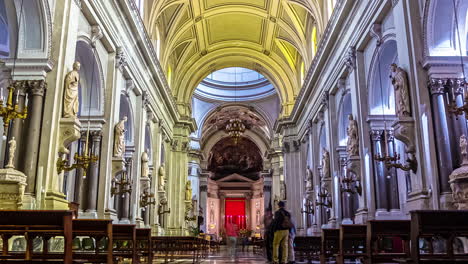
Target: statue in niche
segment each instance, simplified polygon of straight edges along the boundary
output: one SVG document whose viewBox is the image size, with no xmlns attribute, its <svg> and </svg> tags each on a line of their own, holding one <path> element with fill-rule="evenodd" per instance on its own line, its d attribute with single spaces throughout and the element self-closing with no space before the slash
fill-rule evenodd
<svg viewBox="0 0 468 264">
<path fill-rule="evenodd" d="M 150 150 L 147 150 L 143 152 L 141 158 L 141 167 L 142 165 L 141 172 L 141 177 L 148 177 L 149 175 L 149 164 L 148 166 L 149 161 L 148 152 Z"/>
<path fill-rule="evenodd" d="M 321 164 L 322 168 L 323 178 L 327 178 L 330 177 L 330 170 L 329 165 L 330 167 L 330 161 L 329 152 L 324 148 L 323 147 L 322 160 Z"/>
<path fill-rule="evenodd" d="M 80 77 L 79 74 L 80 67 L 80 62 L 76 61 L 73 65 L 73 70 L 66 74 L 64 87 L 63 106 L 62 117 L 67 118 L 76 118 L 79 110 L 79 101 L 78 96 L 79 94 L 78 89 Z"/>
<path fill-rule="evenodd" d="M 215 223 L 214 218 L 215 220 L 214 207 L 214 203 L 215 202 L 211 201 L 210 206 L 210 224 L 214 224 Z"/>
<path fill-rule="evenodd" d="M 467 158 L 468 154 L 468 152 L 467 148 L 468 144 L 466 135 L 463 134 L 460 138 L 460 150 L 463 160 L 463 162 L 465 162 Z"/>
<path fill-rule="evenodd" d="M 347 142 L 347 150 L 348 156 L 359 156 L 359 146 L 358 127 L 356 119 L 355 121 L 352 114 L 348 115 L 349 123 L 347 130 L 348 139 Z"/>
<path fill-rule="evenodd" d="M 114 151 L 113 156 L 116 157 L 122 157 L 125 150 L 125 131 L 126 133 L 125 126 L 125 122 L 127 121 L 127 117 L 125 116 L 115 125 L 114 132 Z"/>
<path fill-rule="evenodd" d="M 159 182 L 159 189 L 160 191 L 164 191 L 165 187 L 165 171 L 164 164 L 163 162 L 159 168 L 158 172 Z"/>
<path fill-rule="evenodd" d="M 187 201 L 191 201 L 192 199 L 192 191 L 191 182 L 189 179 L 186 183 L 185 188 L 185 200 Z"/>
<path fill-rule="evenodd" d="M 407 73 L 403 69 L 399 67 L 394 63 L 390 67 L 392 75 L 390 77 L 394 88 L 396 105 L 396 113 L 399 118 L 404 117 L 410 117 L 411 113 L 409 93 L 409 89 Z"/>
<path fill-rule="evenodd" d="M 15 137 L 13 137 L 8 141 L 9 145 L 9 149 L 8 154 L 9 154 L 8 158 L 8 162 L 6 166 L 4 167 L 9 168 L 14 168 L 14 163 L 13 165 L 14 159 L 16 148 L 16 142 Z"/>
<path fill-rule="evenodd" d="M 283 181 L 282 180 L 280 187 L 280 198 L 281 200 L 285 200 L 287 199 L 286 186 L 285 182 Z"/>
<path fill-rule="evenodd" d="M 167 202 L 167 198 L 166 197 L 162 197 L 160 200 L 158 207 L 158 209 L 159 223 L 161 227 L 165 227 L 164 214 L 170 213 L 170 209 L 169 207 L 166 211 Z"/>
<path fill-rule="evenodd" d="M 313 190 L 313 176 L 312 172 L 309 167 L 310 166 L 307 166 L 306 173 L 306 192 L 312 192 Z"/>
</svg>

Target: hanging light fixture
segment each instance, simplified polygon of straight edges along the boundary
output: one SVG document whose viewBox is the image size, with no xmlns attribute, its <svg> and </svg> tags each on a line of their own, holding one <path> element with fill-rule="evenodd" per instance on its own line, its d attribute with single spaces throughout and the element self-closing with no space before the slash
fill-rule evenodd
<svg viewBox="0 0 468 264">
<path fill-rule="evenodd" d="M 237 118 L 230 119 L 228 124 L 226 126 L 226 131 L 229 135 L 234 141 L 235 144 L 237 144 L 239 139 L 245 131 L 246 128 L 244 124 L 240 118 L 236 117 Z M 234 101 L 236 104 L 237 90 L 237 72 L 235 67 L 235 86 Z"/>
</svg>

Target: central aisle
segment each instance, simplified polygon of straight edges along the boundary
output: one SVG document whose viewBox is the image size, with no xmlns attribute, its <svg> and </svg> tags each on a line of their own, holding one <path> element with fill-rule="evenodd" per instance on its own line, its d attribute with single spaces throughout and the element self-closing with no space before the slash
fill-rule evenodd
<svg viewBox="0 0 468 264">
<path fill-rule="evenodd" d="M 261 255 L 257 254 L 253 254 L 252 250 L 253 249 L 249 248 L 249 252 L 241 252 L 241 248 L 242 247 L 238 246 L 237 257 L 235 260 L 231 260 L 229 256 L 227 256 L 227 250 L 226 246 L 221 246 L 220 251 L 211 255 L 206 259 L 203 260 L 199 263 L 204 264 L 223 264 L 228 263 L 251 264 L 263 264 L 267 263 L 266 259 Z M 193 262 L 188 260 L 179 260 L 170 263 L 177 263 L 188 264 Z M 155 263 L 160 263 L 156 261 Z"/>
</svg>

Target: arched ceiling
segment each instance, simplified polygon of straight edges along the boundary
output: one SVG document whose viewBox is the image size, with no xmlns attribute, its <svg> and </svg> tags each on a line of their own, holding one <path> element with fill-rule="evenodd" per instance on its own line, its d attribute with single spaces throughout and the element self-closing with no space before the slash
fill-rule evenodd
<svg viewBox="0 0 468 264">
<path fill-rule="evenodd" d="M 317 42 L 315 32 L 322 32 L 323 24 L 321 13 L 323 0 L 163 0 L 153 2 L 146 24 L 150 34 L 160 48 L 160 63 L 166 69 L 168 81 L 178 102 L 182 104 L 189 104 L 191 96 L 197 85 L 211 72 L 228 67 L 243 67 L 257 71 L 263 75 L 276 87 L 282 103 L 284 116 L 288 114 L 300 89 L 304 72 L 312 60 Z"/>
</svg>

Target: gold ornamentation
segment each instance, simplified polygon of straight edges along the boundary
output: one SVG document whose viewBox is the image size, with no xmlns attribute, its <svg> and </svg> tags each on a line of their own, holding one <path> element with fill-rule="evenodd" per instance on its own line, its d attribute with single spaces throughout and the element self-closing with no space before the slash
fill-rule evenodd
<svg viewBox="0 0 468 264">
<path fill-rule="evenodd" d="M 0 97 L 0 115 L 3 119 L 4 127 L 4 135 L 6 135 L 10 121 L 16 118 L 22 119 L 26 119 L 27 117 L 27 108 L 26 104 L 22 112 L 19 111 L 19 107 L 18 102 L 13 103 L 13 93 L 15 89 L 11 84 L 7 89 L 9 90 L 6 105 L 4 105 L 4 101 L 3 97 L 4 96 Z"/>
</svg>

